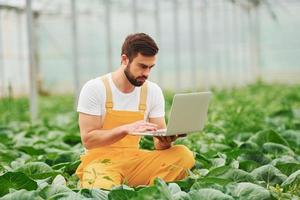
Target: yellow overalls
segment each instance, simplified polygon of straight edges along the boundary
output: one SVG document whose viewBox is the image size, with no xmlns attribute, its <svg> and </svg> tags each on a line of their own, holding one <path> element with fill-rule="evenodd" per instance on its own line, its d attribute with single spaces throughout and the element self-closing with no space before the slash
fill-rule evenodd
<svg viewBox="0 0 300 200">
<path fill-rule="evenodd" d="M 139 149 L 139 144 L 140 136 L 127 135 L 124 138 L 113 144 L 89 150 L 83 155 L 81 157 L 81 163 L 76 171 L 76 175 L 79 177 L 82 188 L 96 188 L 111 189 L 111 187 L 122 184 L 126 184 L 130 186 L 147 185 L 151 185 L 156 177 L 159 177 L 168 182 L 183 179 L 187 174 L 187 170 L 191 168 L 195 162 L 193 154 L 188 148 L 183 145 L 175 145 L 168 149 L 164 150 L 156 150 L 152 151 Z M 142 86 L 140 96 L 139 111 L 126 111 L 112 110 L 113 106 L 111 89 L 107 77 L 103 77 L 102 80 L 106 89 L 106 112 L 103 124 L 103 129 L 111 129 L 126 124 L 132 123 L 139 120 L 144 120 L 144 114 L 146 109 L 147 89 L 146 81 Z"/>
</svg>

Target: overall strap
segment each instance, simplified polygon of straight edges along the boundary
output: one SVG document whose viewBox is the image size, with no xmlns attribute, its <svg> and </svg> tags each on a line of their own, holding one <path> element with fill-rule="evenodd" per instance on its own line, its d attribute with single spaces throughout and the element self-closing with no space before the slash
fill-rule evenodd
<svg viewBox="0 0 300 200">
<path fill-rule="evenodd" d="M 110 88 L 109 80 L 107 76 L 103 76 L 102 78 L 101 76 L 101 79 L 105 87 L 106 91 L 106 101 L 105 106 L 106 110 L 112 110 L 113 106 L 112 95 L 111 86 Z"/>
<path fill-rule="evenodd" d="M 106 90 L 106 102 L 105 106 L 106 110 L 112 110 L 113 107 L 112 94 L 111 88 L 109 84 L 109 80 L 107 76 L 104 76 L 100 78 L 102 80 Z M 141 89 L 140 94 L 139 111 L 144 113 L 146 110 L 147 92 L 148 88 L 147 86 L 147 82 L 146 82 L 142 85 Z"/>
<path fill-rule="evenodd" d="M 144 113 L 146 110 L 147 93 L 148 88 L 147 86 L 147 82 L 146 82 L 142 85 L 141 89 L 140 94 L 139 111 Z"/>
</svg>

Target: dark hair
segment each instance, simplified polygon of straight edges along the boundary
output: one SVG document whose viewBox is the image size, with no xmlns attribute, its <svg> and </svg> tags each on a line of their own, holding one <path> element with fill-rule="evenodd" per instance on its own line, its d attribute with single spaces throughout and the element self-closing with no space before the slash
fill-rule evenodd
<svg viewBox="0 0 300 200">
<path fill-rule="evenodd" d="M 129 63 L 130 62 L 136 57 L 138 53 L 140 53 L 144 56 L 155 56 L 157 53 L 159 49 L 157 45 L 153 39 L 148 35 L 144 33 L 136 33 L 127 36 L 122 46 L 122 50 L 121 55 L 125 54 L 129 59 Z"/>
</svg>

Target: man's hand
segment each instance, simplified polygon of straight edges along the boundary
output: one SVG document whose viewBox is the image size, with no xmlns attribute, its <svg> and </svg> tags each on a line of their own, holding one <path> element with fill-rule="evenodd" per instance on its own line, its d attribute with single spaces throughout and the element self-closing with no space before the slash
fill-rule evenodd
<svg viewBox="0 0 300 200">
<path fill-rule="evenodd" d="M 154 136 L 157 140 L 156 148 L 157 150 L 161 150 L 166 149 L 171 147 L 172 142 L 176 140 L 179 137 L 175 135 L 176 136 Z"/>
<path fill-rule="evenodd" d="M 157 124 L 147 122 L 140 120 L 142 121 L 139 121 L 129 124 L 124 125 L 120 127 L 124 133 L 129 134 L 133 132 L 139 132 L 152 131 L 156 131 L 158 126 L 157 125 Z"/>
<path fill-rule="evenodd" d="M 180 134 L 182 135 L 166 136 L 156 136 L 154 137 L 158 140 L 156 148 L 158 150 L 163 150 L 171 147 L 173 141 L 174 142 L 177 138 L 181 137 L 185 137 L 187 135 L 185 134 Z"/>
</svg>

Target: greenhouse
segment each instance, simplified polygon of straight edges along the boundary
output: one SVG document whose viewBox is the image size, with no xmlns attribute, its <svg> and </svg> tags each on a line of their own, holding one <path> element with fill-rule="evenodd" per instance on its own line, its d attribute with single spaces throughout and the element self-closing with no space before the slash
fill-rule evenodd
<svg viewBox="0 0 300 200">
<path fill-rule="evenodd" d="M 300 199 L 300 12 L 300 0 L 151 0 L 147 1 L 137 0 L 0 0 L 0 199 L 113 199 L 222 200 L 295 200 Z"/>
</svg>

